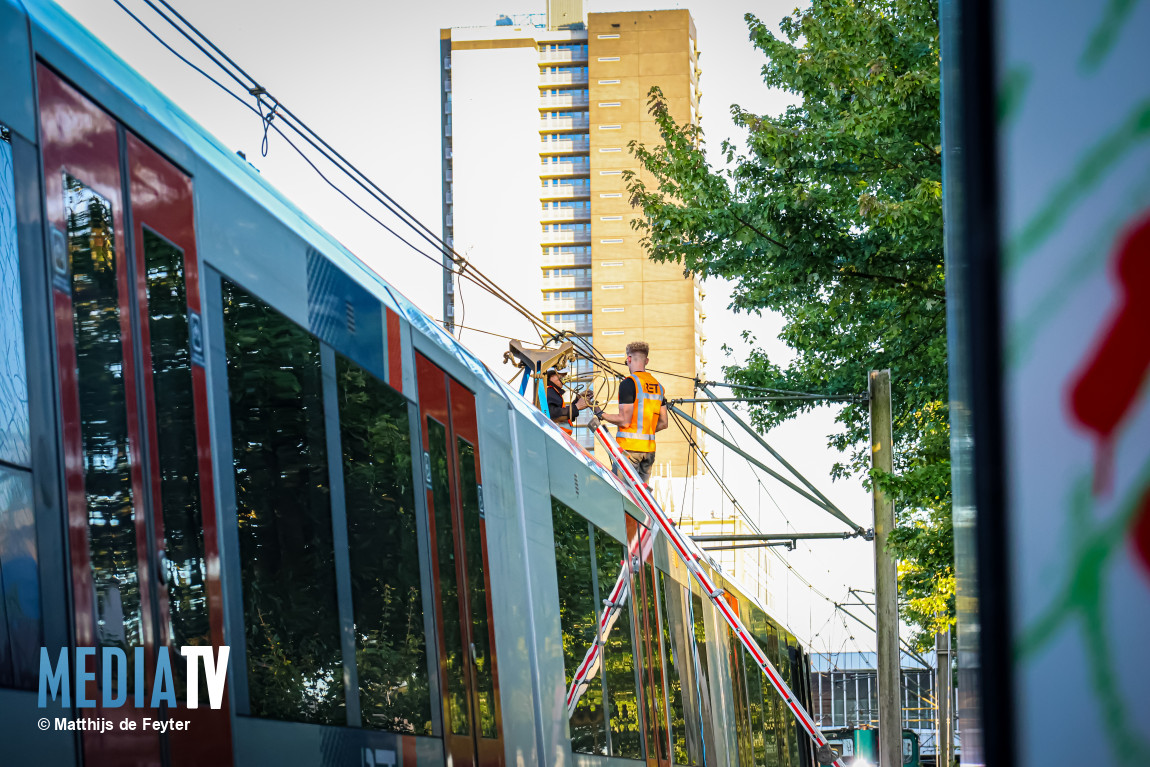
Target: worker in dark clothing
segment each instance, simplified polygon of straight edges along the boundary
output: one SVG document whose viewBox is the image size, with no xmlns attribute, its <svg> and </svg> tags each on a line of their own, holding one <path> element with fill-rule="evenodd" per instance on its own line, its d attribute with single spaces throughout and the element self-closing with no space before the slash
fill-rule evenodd
<svg viewBox="0 0 1150 767">
<path fill-rule="evenodd" d="M 563 380 L 565 372 L 551 367 L 547 372 L 546 386 L 547 402 L 547 412 L 552 421 L 556 422 L 569 435 L 573 433 L 572 426 L 580 411 L 587 409 L 589 405 L 584 397 L 580 396 L 573 402 L 564 405 L 564 393 Z"/>
</svg>

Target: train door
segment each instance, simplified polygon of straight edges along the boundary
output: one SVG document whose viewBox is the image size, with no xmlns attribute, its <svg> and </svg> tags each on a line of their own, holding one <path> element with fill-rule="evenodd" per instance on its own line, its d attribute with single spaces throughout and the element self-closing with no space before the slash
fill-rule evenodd
<svg viewBox="0 0 1150 767">
<path fill-rule="evenodd" d="M 428 503 L 437 615 L 436 621 L 443 713 L 444 741 L 450 767 L 501 767 L 504 761 L 497 666 L 491 608 L 481 471 L 474 395 L 424 356 L 416 355 L 426 491 Z"/>
<path fill-rule="evenodd" d="M 84 762 L 91 767 L 131 765 L 231 764 L 227 708 L 209 709 L 202 670 L 198 709 L 186 708 L 186 668 L 181 645 L 223 645 L 203 360 L 198 344 L 199 299 L 190 180 L 42 64 L 37 69 L 63 438 L 75 647 L 96 649 L 96 673 L 86 696 L 95 704 L 86 714 L 112 722 L 110 731 L 83 733 Z M 164 735 L 144 726 L 144 718 L 189 720 L 186 731 Z M 171 665 L 156 667 L 165 646 Z M 116 659 L 104 665 L 101 656 L 106 648 Z M 120 722 L 136 722 L 135 729 L 120 729 Z"/>
</svg>

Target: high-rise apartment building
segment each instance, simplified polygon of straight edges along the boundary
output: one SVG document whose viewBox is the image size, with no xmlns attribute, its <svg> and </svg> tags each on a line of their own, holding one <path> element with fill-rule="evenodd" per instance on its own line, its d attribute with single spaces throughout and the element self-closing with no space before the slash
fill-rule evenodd
<svg viewBox="0 0 1150 767">
<path fill-rule="evenodd" d="M 686 10 L 590 14 L 584 19 L 579 0 L 549 0 L 547 15 L 499 19 L 493 27 L 444 29 L 441 36 L 444 173 L 444 239 L 551 324 L 584 337 L 622 369 L 626 343 L 642 339 L 651 345 L 651 367 L 671 398 L 693 396 L 692 379 L 704 371 L 701 290 L 698 280 L 676 264 L 658 264 L 648 260 L 632 222 L 638 213 L 630 204 L 624 172 L 639 168 L 627 145 L 634 140 L 651 146 L 662 140 L 646 105 L 651 86 L 661 87 L 672 115 L 681 123 L 698 121 L 699 71 L 695 27 Z M 529 324 L 507 307 L 463 280 L 444 278 L 444 324 L 460 326 L 465 341 L 497 372 L 507 341 L 491 333 L 538 341 Z M 656 474 L 679 477 L 695 472 L 683 434 L 674 426 L 660 434 Z M 592 436 L 581 428 L 575 436 L 590 448 Z M 584 363 L 573 372 L 588 379 L 593 371 Z"/>
</svg>

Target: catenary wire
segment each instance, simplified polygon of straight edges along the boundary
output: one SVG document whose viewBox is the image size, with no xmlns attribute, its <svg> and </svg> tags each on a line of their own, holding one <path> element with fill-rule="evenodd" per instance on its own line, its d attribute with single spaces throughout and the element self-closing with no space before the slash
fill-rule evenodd
<svg viewBox="0 0 1150 767">
<path fill-rule="evenodd" d="M 293 131 L 307 142 L 327 160 L 419 236 L 460 266 L 458 271 L 450 269 L 446 264 L 415 247 L 384 224 L 330 180 L 320 174 L 324 180 L 358 208 L 407 245 L 449 272 L 465 277 L 509 305 L 539 329 L 556 332 L 554 327 L 534 315 L 517 300 L 451 248 L 344 157 L 269 93 L 204 35 L 167 3 L 160 0 L 161 4 L 193 31 L 184 30 L 150 0 L 143 0 L 147 5 L 218 67 L 244 88 Z M 129 11 L 117 0 L 113 0 L 166 48 L 191 67 L 257 114 L 265 130 L 269 125 L 282 137 L 319 173 L 318 168 L 274 124 L 267 120 L 261 108 L 254 108 L 219 81 L 178 53 L 137 16 Z M 205 49 L 204 43 L 220 55 L 246 79 L 248 84 Z"/>
</svg>

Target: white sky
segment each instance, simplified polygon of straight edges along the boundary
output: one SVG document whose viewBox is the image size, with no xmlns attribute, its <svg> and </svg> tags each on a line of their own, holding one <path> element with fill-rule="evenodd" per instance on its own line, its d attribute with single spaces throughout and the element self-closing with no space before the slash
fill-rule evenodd
<svg viewBox="0 0 1150 767">
<path fill-rule="evenodd" d="M 544 12 L 544 0 L 435 0 L 431 2 L 328 0 L 319 5 L 258 0 L 171 0 L 173 5 L 269 91 L 437 233 L 440 225 L 440 28 L 491 25 L 499 15 Z M 441 313 L 441 273 L 432 263 L 410 253 L 328 188 L 274 135 L 267 158 L 260 155 L 262 133 L 258 119 L 163 49 L 110 0 L 56 0 L 71 14 L 228 146 L 242 151 L 269 181 L 432 316 Z M 795 7 L 795 0 L 762 0 L 752 3 L 704 0 L 691 3 L 655 2 L 653 8 L 689 8 L 695 19 L 700 53 L 703 126 L 715 155 L 723 138 L 741 139 L 729 117 L 732 102 L 757 112 L 781 112 L 791 97 L 763 86 L 760 71 L 765 59 L 749 42 L 743 15 L 749 9 L 773 26 Z M 857 522 L 871 527 L 870 499 L 857 482 L 831 484 L 828 471 L 838 456 L 826 446 L 826 435 L 834 431 L 832 408 L 823 408 L 772 431 L 767 440 Z M 775 613 L 816 650 L 874 649 L 873 635 L 839 615 L 775 563 Z M 764 483 L 794 526 L 787 529 L 780 511 L 757 485 L 745 462 L 716 445 L 709 454 L 751 513 L 761 512 L 760 526 L 765 532 L 841 530 L 842 525 L 767 477 Z M 871 545 L 857 541 L 815 541 L 783 556 L 821 591 L 842 602 L 848 586 L 873 590 L 873 558 Z M 711 281 L 706 287 L 708 372 L 720 376 L 724 343 L 735 348 L 735 361 L 746 351 L 739 334 L 747 328 L 782 361 L 787 351 L 775 338 L 781 326 L 780 318 L 736 316 L 727 310 L 729 286 Z M 587 0 L 587 12 L 642 10 L 645 4 L 618 0 Z M 177 38 L 140 0 L 122 1 L 171 41 Z M 745 448 L 752 440 L 745 434 L 738 439 Z M 851 610 L 869 620 L 864 607 Z"/>
</svg>

